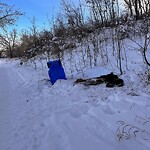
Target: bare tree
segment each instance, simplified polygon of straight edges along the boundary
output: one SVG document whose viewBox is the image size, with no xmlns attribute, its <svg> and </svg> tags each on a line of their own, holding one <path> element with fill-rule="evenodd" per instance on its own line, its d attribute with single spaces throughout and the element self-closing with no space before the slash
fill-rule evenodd
<svg viewBox="0 0 150 150">
<path fill-rule="evenodd" d="M 24 14 L 22 13 L 18 10 L 15 9 L 14 6 L 10 6 L 4 3 L 0 2 L 0 27 L 5 27 L 6 25 L 10 25 L 14 24 L 18 17 L 22 15 Z"/>
<path fill-rule="evenodd" d="M 31 25 L 30 30 L 31 30 L 31 34 L 33 45 L 34 48 L 38 46 L 39 44 L 39 34 L 38 29 L 36 24 L 36 20 L 34 16 L 31 20 L 30 18 Z"/>
<path fill-rule="evenodd" d="M 90 11 L 91 11 L 93 16 L 91 17 L 93 18 L 95 23 L 96 23 L 96 25 L 104 27 L 102 26 L 108 26 L 115 25 L 116 21 L 117 15 L 119 15 L 116 11 L 118 10 L 116 10 L 118 3 L 117 5 L 118 1 L 116 0 L 86 0 L 86 4 L 87 2 L 89 9 L 90 7 Z"/>
<path fill-rule="evenodd" d="M 8 52 L 8 56 L 11 58 L 13 58 L 14 55 L 13 55 L 15 48 L 15 47 L 17 44 L 17 33 L 16 29 L 13 29 L 13 30 L 9 32 L 4 28 L 3 29 L 3 34 L 0 34 L 0 43 L 2 47 L 2 49 L 7 51 Z"/>
<path fill-rule="evenodd" d="M 67 20 L 68 20 L 68 24 L 73 27 L 75 26 L 78 27 L 83 25 L 84 23 L 84 19 L 83 10 L 80 0 L 79 3 L 80 3 L 78 7 L 77 5 L 77 7 L 72 4 L 68 3 L 67 2 L 66 0 L 62 0 L 62 6 L 64 10 L 64 14 Z"/>
<path fill-rule="evenodd" d="M 136 20 L 140 19 L 141 16 L 147 14 L 149 14 L 150 12 L 150 0 L 124 0 L 126 6 L 129 11 L 129 12 L 131 16 L 135 16 Z"/>
</svg>

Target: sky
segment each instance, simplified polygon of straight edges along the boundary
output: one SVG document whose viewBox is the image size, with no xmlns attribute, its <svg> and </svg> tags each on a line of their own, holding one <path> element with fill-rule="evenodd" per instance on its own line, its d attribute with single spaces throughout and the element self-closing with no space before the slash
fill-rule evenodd
<svg viewBox="0 0 150 150">
<path fill-rule="evenodd" d="M 17 24 L 16 26 L 19 30 L 26 29 L 30 27 L 31 27 L 31 21 L 35 16 L 35 21 L 36 25 L 40 28 L 41 27 L 47 27 L 49 25 L 48 21 L 48 17 L 51 22 L 53 16 L 57 15 L 60 11 L 60 1 L 62 0 L 12 0 L 5 0 L 1 1 L 11 6 L 15 5 L 14 6 L 15 9 L 19 9 L 21 12 L 25 13 L 25 16 L 20 16 L 16 23 Z"/>
<path fill-rule="evenodd" d="M 9 27 L 10 29 L 15 28 L 20 31 L 27 29 L 27 30 L 32 26 L 31 19 L 32 21 L 34 16 L 35 20 L 35 23 L 39 30 L 45 28 L 51 29 L 52 25 L 53 18 L 57 17 L 59 13 L 60 13 L 62 9 L 61 4 L 61 0 L 2 0 L 1 2 L 5 3 L 11 6 L 14 6 L 15 9 L 19 9 L 21 12 L 25 13 L 25 15 L 20 17 L 19 18 L 14 26 Z M 78 0 L 67 0 L 67 1 L 71 2 L 70 1 L 74 4 L 76 4 L 80 1 Z M 86 1 L 84 0 L 80 0 L 81 3 L 83 3 Z M 121 1 L 123 0 L 119 0 Z M 51 21 L 51 25 L 50 23 Z"/>
</svg>

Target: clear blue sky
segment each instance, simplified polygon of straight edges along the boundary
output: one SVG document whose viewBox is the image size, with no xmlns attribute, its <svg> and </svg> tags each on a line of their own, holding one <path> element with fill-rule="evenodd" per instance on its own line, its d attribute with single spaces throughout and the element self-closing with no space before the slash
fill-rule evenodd
<svg viewBox="0 0 150 150">
<path fill-rule="evenodd" d="M 20 29 L 18 30 L 25 29 L 29 29 L 27 28 L 31 27 L 30 18 L 31 20 L 34 16 L 35 17 L 37 26 L 40 27 L 46 27 L 48 26 L 48 22 L 47 15 L 51 21 L 52 17 L 52 16 L 58 14 L 59 11 L 60 13 L 60 1 L 62 0 L 3 0 L 1 1 L 7 4 L 12 6 L 13 4 L 16 9 L 20 9 L 20 11 L 25 13 L 25 16 L 20 17 L 18 21 L 16 22 L 17 26 L 16 28 Z"/>
<path fill-rule="evenodd" d="M 0 0 L 0 1 L 5 3 L 11 6 L 13 6 L 13 4 L 16 9 L 20 9 L 20 11 L 25 13 L 25 16 L 21 16 L 17 22 L 16 21 L 17 26 L 15 28 L 19 29 L 21 31 L 23 29 L 29 29 L 30 26 L 31 28 L 31 23 L 30 18 L 31 20 L 34 16 L 36 20 L 35 22 L 36 24 L 39 28 L 46 28 L 50 27 L 49 23 L 48 22 L 48 17 L 51 22 L 52 20 L 53 14 L 55 18 L 60 11 L 61 13 L 61 0 Z M 78 0 L 68 0 L 76 4 L 80 1 Z M 80 0 L 82 4 L 86 1 L 84 0 Z M 122 2 L 124 0 L 119 0 L 119 2 Z"/>
</svg>

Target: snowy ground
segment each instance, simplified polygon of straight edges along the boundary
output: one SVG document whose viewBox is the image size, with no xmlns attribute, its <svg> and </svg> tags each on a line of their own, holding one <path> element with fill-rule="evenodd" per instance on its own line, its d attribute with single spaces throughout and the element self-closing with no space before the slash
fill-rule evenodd
<svg viewBox="0 0 150 150">
<path fill-rule="evenodd" d="M 150 96 L 149 85 L 144 87 L 137 82 L 137 85 L 134 81 L 136 80 L 135 75 L 130 78 L 131 82 L 128 82 L 128 79 L 125 80 L 125 86 L 120 88 L 116 87 L 110 89 L 106 88 L 104 84 L 95 86 L 73 85 L 73 79 L 69 79 L 65 81 L 59 81 L 53 86 L 51 86 L 47 73 L 47 67 L 44 71 L 36 70 L 30 66 L 25 66 L 27 65 L 20 66 L 18 61 L 12 61 L 0 60 L 0 150 L 105 150 L 150 150 Z"/>
</svg>

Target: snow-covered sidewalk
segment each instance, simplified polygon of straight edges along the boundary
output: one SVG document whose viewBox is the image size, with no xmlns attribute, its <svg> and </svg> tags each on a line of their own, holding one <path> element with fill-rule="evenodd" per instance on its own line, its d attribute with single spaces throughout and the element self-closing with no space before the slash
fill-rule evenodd
<svg viewBox="0 0 150 150">
<path fill-rule="evenodd" d="M 15 61 L 10 65 L 5 61 L 1 59 L 0 66 L 0 150 L 104 150 L 102 149 L 111 150 L 150 150 L 150 118 L 150 95 L 139 90 L 141 88 L 134 89 L 127 84 L 123 87 L 110 89 L 105 87 L 105 85 L 89 86 L 88 87 L 81 85 L 73 85 L 73 80 L 69 79 L 66 81 L 58 81 L 53 87 L 48 80 L 47 71 L 42 76 L 40 70 L 35 70 L 29 66 L 19 66 L 19 62 Z"/>
</svg>

